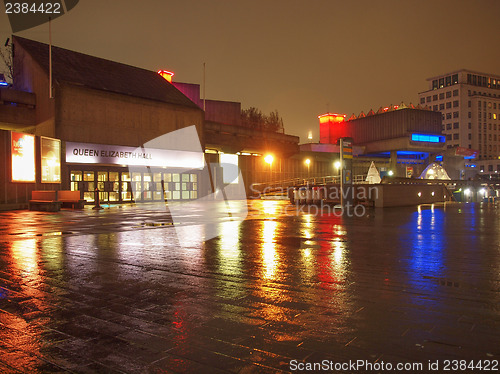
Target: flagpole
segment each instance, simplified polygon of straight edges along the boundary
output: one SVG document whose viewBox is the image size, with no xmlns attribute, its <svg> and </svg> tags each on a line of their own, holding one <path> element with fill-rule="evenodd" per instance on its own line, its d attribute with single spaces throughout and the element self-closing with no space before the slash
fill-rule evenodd
<svg viewBox="0 0 500 374">
<path fill-rule="evenodd" d="M 51 48 L 52 50 L 51 33 L 51 17 L 49 17 L 49 98 L 51 99 L 53 98 L 52 87 L 52 53 Z"/>
<path fill-rule="evenodd" d="M 206 106 L 205 102 L 206 94 L 205 90 L 206 82 L 206 64 L 204 61 L 203 66 L 203 110 L 206 111 Z"/>
</svg>

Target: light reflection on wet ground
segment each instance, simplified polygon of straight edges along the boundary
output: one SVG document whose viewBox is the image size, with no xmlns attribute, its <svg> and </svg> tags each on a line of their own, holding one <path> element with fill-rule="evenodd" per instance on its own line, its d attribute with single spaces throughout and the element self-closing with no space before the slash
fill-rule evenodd
<svg viewBox="0 0 500 374">
<path fill-rule="evenodd" d="M 375 210 L 362 217 L 320 216 L 301 212 L 281 201 L 248 201 L 249 216 L 243 222 L 223 218 L 214 226 L 218 236 L 204 242 L 202 225 L 185 226 L 190 239 L 180 246 L 167 213 L 128 206 L 100 211 L 63 211 L 59 213 L 13 212 L 0 213 L 0 372 L 11 372 L 222 372 L 246 373 L 288 371 L 291 358 L 311 362 L 330 359 L 336 362 L 361 359 L 398 362 L 426 362 L 433 359 L 500 359 L 500 209 L 484 205 L 443 205 Z M 185 215 L 196 215 L 193 207 Z M 236 201 L 232 209 L 241 210 Z"/>
</svg>

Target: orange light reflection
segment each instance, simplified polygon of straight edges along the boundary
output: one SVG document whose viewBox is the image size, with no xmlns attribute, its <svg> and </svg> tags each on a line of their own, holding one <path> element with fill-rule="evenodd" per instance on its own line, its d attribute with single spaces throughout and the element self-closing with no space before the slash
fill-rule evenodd
<svg viewBox="0 0 500 374">
<path fill-rule="evenodd" d="M 276 271 L 277 256 L 276 253 L 276 245 L 275 240 L 278 223 L 274 221 L 263 221 L 262 238 L 262 256 L 264 268 L 264 276 L 266 279 L 270 279 L 274 278 Z"/>
</svg>

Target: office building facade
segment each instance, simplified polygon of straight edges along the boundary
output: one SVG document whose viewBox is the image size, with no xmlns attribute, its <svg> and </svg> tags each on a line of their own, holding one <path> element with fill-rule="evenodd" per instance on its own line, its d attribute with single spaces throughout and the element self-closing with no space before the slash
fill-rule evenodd
<svg viewBox="0 0 500 374">
<path fill-rule="evenodd" d="M 428 83 L 428 90 L 419 93 L 419 101 L 421 106 L 426 106 L 433 110 L 442 114 L 442 127 L 443 133 L 446 137 L 446 145 L 448 149 L 470 150 L 471 154 L 475 154 L 475 163 L 480 173 L 494 175 L 498 175 L 500 171 L 500 75 L 476 72 L 469 70 L 460 70 L 426 79 Z"/>
</svg>

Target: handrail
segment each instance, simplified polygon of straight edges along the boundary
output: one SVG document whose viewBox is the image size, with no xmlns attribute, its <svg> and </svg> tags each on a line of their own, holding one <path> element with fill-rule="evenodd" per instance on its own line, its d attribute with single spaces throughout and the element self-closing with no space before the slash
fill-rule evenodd
<svg viewBox="0 0 500 374">
<path fill-rule="evenodd" d="M 252 188 L 259 190 L 271 190 L 281 189 L 281 190 L 292 187 L 315 185 L 340 184 L 340 175 L 334 176 L 313 177 L 305 178 L 295 178 L 279 181 L 256 183 L 252 184 Z M 366 175 L 354 175 L 353 178 L 353 184 L 365 184 Z"/>
</svg>

